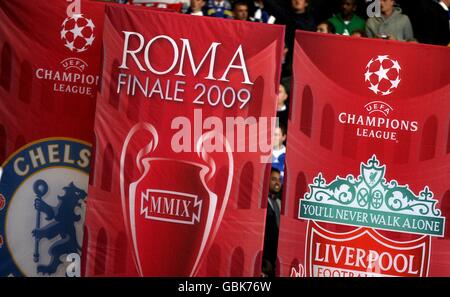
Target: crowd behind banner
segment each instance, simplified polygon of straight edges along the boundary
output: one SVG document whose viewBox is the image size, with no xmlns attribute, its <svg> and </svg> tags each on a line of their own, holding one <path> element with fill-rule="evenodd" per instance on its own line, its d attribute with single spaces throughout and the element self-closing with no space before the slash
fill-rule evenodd
<svg viewBox="0 0 450 297">
<path fill-rule="evenodd" d="M 280 221 L 282 189 L 285 176 L 286 143 L 288 130 L 288 120 L 290 100 L 291 79 L 295 31 L 300 30 L 330 34 L 346 35 L 350 38 L 376 38 L 390 40 L 446 46 L 450 45 L 450 0 L 419 0 L 415 1 L 403 0 L 381 0 L 381 17 L 368 17 L 367 10 L 372 1 L 356 0 L 266 0 L 247 1 L 211 0 L 158 1 L 144 0 L 119 0 L 107 2 L 115 2 L 126 4 L 152 6 L 174 10 L 187 14 L 262 23 L 286 25 L 285 45 L 281 77 L 277 98 L 277 115 L 279 122 L 274 132 L 274 142 L 272 158 L 272 165 L 268 182 L 269 190 L 265 231 L 264 250 L 262 258 L 262 276 L 274 276 L 277 268 L 277 246 Z"/>
</svg>

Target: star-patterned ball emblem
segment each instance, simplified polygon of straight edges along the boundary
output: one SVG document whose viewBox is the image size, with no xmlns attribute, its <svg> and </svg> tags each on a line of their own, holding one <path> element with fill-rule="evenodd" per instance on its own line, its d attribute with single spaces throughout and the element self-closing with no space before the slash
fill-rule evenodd
<svg viewBox="0 0 450 297">
<path fill-rule="evenodd" d="M 81 14 L 73 14 L 72 17 L 66 18 L 62 24 L 62 28 L 60 34 L 61 39 L 65 42 L 65 46 L 71 51 L 80 53 L 86 51 L 93 43 L 95 38 L 94 34 L 94 30 L 95 26 L 91 19 L 85 17 Z"/>
<path fill-rule="evenodd" d="M 394 90 L 397 89 L 400 83 L 400 73 L 401 67 L 397 60 L 393 59 L 387 55 L 380 55 L 376 58 L 372 58 L 369 62 L 366 67 L 365 78 L 365 82 L 367 82 L 371 91 L 377 95 L 385 96 L 393 93 Z"/>
</svg>

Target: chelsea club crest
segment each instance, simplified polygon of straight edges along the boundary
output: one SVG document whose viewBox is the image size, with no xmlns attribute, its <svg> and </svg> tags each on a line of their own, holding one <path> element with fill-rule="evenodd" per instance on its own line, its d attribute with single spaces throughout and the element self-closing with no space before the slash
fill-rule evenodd
<svg viewBox="0 0 450 297">
<path fill-rule="evenodd" d="M 31 143 L 21 148 L 9 157 L 2 166 L 3 171 L 0 184 L 0 196 L 3 202 L 3 206 L 0 210 L 0 237 L 2 241 L 0 248 L 0 276 L 65 276 L 69 265 L 73 262 L 66 260 L 74 255 L 80 256 L 83 236 L 84 217 L 90 166 L 91 148 L 89 144 L 78 140 L 66 138 L 48 138 Z"/>
</svg>

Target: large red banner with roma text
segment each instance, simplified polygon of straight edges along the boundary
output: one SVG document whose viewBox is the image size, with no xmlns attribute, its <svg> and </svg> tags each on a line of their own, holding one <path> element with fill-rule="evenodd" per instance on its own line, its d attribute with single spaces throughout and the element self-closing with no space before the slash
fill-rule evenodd
<svg viewBox="0 0 450 297">
<path fill-rule="evenodd" d="M 268 165 L 271 154 L 270 136 L 275 123 L 271 117 L 275 116 L 277 90 L 283 44 L 283 27 L 190 16 L 172 13 L 137 9 L 132 7 L 107 6 L 103 39 L 103 78 L 95 116 L 96 152 L 87 212 L 87 265 L 84 274 L 89 276 L 116 275 L 140 276 L 251 276 L 260 273 L 266 205 Z"/>
<path fill-rule="evenodd" d="M 82 2 L 79 11 L 65 0 L 39 1 L 10 0 L 0 2 L 0 159 L 2 172 L 0 186 L 0 276 L 73 276 L 80 275 L 80 260 L 89 174 L 95 103 L 99 78 L 100 59 L 104 8 L 103 4 Z"/>
<path fill-rule="evenodd" d="M 289 120 L 286 183 L 283 196 L 278 253 L 281 276 L 450 276 L 450 232 L 449 228 L 450 198 L 450 121 L 450 71 L 447 64 L 450 58 L 450 50 L 446 48 L 388 41 L 362 39 L 298 32 L 296 37 L 292 95 L 294 100 Z"/>
</svg>

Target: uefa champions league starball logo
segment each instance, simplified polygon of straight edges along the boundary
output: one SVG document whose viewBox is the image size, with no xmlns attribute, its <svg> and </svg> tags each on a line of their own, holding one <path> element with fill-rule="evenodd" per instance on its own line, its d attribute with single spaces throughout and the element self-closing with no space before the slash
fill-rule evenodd
<svg viewBox="0 0 450 297">
<path fill-rule="evenodd" d="M 376 58 L 372 58 L 369 62 L 366 67 L 365 80 L 368 84 L 371 91 L 377 95 L 385 96 L 391 94 L 396 89 L 397 89 L 400 83 L 400 73 L 401 67 L 398 62 L 387 55 L 380 55 Z"/>
<path fill-rule="evenodd" d="M 61 34 L 61 38 L 65 43 L 65 47 L 74 52 L 80 53 L 85 51 L 92 45 L 95 38 L 94 34 L 94 30 L 95 26 L 92 20 L 83 16 L 83 14 L 74 14 L 70 17 L 67 17 L 62 24 Z"/>
</svg>

